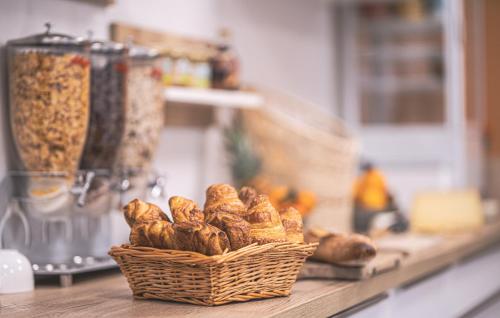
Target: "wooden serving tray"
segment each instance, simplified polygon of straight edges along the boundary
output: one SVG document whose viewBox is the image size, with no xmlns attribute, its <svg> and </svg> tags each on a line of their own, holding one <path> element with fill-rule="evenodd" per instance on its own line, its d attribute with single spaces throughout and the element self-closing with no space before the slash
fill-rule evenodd
<svg viewBox="0 0 500 318">
<path fill-rule="evenodd" d="M 331 264 L 318 262 L 309 260 L 305 263 L 300 272 L 298 278 L 300 279 L 313 278 L 334 279 L 357 280 L 361 280 L 369 278 L 394 269 L 398 268 L 404 256 L 404 253 L 397 251 L 388 251 L 380 250 L 374 259 L 363 264 Z"/>
</svg>

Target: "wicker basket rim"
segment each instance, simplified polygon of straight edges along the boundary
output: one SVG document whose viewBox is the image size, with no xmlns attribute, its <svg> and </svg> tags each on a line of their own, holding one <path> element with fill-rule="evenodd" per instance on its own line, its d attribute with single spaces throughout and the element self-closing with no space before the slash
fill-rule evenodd
<svg viewBox="0 0 500 318">
<path fill-rule="evenodd" d="M 329 112 L 319 105 L 301 97 L 295 94 L 274 88 L 273 88 L 260 85 L 255 87 L 255 90 L 264 96 L 266 102 L 270 102 L 274 104 L 273 101 L 277 99 L 281 100 L 286 99 L 292 100 L 294 105 L 299 105 L 303 109 L 308 109 L 309 112 L 314 112 L 322 117 L 326 117 L 340 130 L 341 136 L 339 137 L 349 138 L 353 136 L 353 132 L 345 123 L 341 118 Z M 275 107 L 266 107 L 262 109 L 267 111 L 276 109 L 276 105 L 272 105 Z M 282 113 L 283 108 L 279 107 L 282 110 L 277 112 Z M 278 106 L 284 102 L 278 102 Z"/>
<path fill-rule="evenodd" d="M 203 265 L 218 264 L 234 260 L 246 256 L 256 255 L 270 250 L 279 251 L 286 251 L 300 254 L 311 255 L 317 247 L 319 243 L 306 243 L 277 242 L 258 245 L 255 243 L 239 249 L 235 251 L 226 251 L 220 255 L 209 256 L 195 252 L 187 251 L 161 249 L 149 247 L 136 246 L 128 244 L 124 244 L 120 246 L 112 246 L 108 254 L 113 257 L 117 257 L 134 254 L 132 255 L 139 257 L 157 260 L 163 260 L 172 262 L 196 265 Z"/>
</svg>

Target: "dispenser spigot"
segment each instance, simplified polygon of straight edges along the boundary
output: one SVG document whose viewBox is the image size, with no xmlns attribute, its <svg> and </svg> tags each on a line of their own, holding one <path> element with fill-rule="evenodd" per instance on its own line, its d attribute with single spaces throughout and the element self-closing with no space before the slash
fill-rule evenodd
<svg viewBox="0 0 500 318">
<path fill-rule="evenodd" d="M 167 179 L 165 175 L 161 174 L 155 174 L 154 179 L 149 185 L 150 191 L 150 193 L 153 198 L 158 198 L 167 196 L 166 195 L 166 181 Z"/>
<path fill-rule="evenodd" d="M 89 171 L 79 176 L 78 181 L 78 185 L 74 186 L 71 191 L 73 194 L 78 195 L 77 202 L 77 206 L 82 207 L 85 205 L 88 192 L 95 176 L 95 172 L 91 171 Z"/>
</svg>

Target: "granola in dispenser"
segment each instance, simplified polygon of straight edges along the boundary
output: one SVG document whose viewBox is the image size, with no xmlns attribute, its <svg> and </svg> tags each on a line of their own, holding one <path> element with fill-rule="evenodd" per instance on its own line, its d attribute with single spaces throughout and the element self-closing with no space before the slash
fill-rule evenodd
<svg viewBox="0 0 500 318">
<path fill-rule="evenodd" d="M 156 66 L 149 63 L 132 63 L 127 74 L 127 92 L 126 115 L 125 132 L 119 154 L 119 168 L 131 171 L 143 171 L 149 168 L 157 147 L 163 123 L 163 100 L 162 93 L 161 72 Z"/>
<path fill-rule="evenodd" d="M 33 171 L 42 171 L 46 172 L 59 171 L 77 171 L 86 136 L 89 117 L 89 80 L 90 72 L 88 59 L 82 55 L 74 53 L 60 53 L 56 54 L 43 51 L 27 50 L 22 52 L 18 50 L 11 59 L 10 70 L 11 118 L 14 137 L 19 155 L 26 169 Z"/>
</svg>

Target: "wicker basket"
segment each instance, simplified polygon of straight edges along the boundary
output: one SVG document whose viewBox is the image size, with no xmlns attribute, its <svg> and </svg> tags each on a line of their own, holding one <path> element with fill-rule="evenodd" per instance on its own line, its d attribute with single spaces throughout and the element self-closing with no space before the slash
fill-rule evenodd
<svg viewBox="0 0 500 318">
<path fill-rule="evenodd" d="M 126 277 L 135 297 L 139 299 L 156 299 L 211 306 L 234 302 L 288 295 L 306 258 L 314 252 L 317 244 L 271 243 L 263 245 L 252 245 L 222 255 L 208 256 L 193 252 L 170 250 L 165 250 L 127 245 L 112 248 L 109 253 L 119 265 L 122 272 Z"/>
<path fill-rule="evenodd" d="M 246 131 L 260 157 L 263 161 L 263 174 L 275 184 L 285 184 L 300 189 L 306 189 L 315 193 L 319 199 L 315 210 L 308 219 L 308 225 L 319 225 L 323 227 L 343 231 L 351 231 L 352 217 L 352 191 L 358 159 L 358 144 L 345 127 L 343 122 L 329 113 L 323 111 L 317 106 L 292 96 L 259 88 L 259 93 L 264 97 L 265 105 L 257 110 L 244 110 L 243 117 Z"/>
</svg>

